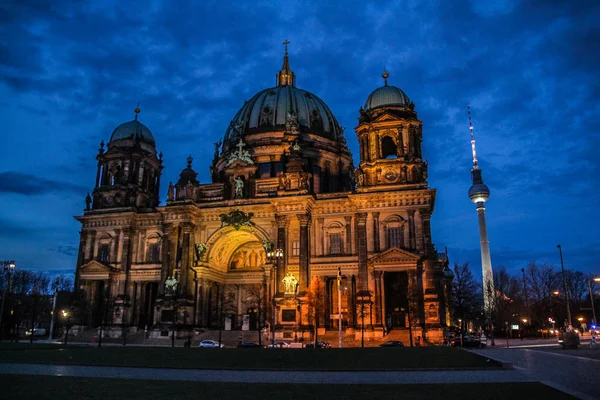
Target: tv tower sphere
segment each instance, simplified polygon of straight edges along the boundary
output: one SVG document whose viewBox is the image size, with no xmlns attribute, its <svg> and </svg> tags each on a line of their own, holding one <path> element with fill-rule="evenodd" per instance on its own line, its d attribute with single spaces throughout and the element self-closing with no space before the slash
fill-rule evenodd
<svg viewBox="0 0 600 400">
<path fill-rule="evenodd" d="M 473 203 L 477 204 L 478 203 L 484 203 L 488 200 L 490 196 L 490 191 L 486 184 L 480 183 L 474 183 L 469 189 L 468 193 L 469 197 Z"/>
</svg>

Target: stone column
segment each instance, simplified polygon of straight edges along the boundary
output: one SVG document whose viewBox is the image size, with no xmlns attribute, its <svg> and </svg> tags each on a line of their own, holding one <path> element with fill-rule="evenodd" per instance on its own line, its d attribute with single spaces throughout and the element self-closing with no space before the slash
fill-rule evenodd
<svg viewBox="0 0 600 400">
<path fill-rule="evenodd" d="M 129 298 L 128 294 L 129 290 L 130 273 L 131 257 L 132 252 L 131 251 L 131 238 L 132 230 L 128 228 L 123 229 L 123 244 L 121 258 L 121 270 L 124 274 L 125 278 L 123 286 L 121 293 L 124 297 L 124 301 L 127 301 Z"/>
<path fill-rule="evenodd" d="M 172 239 L 175 234 L 176 228 L 173 224 L 163 225 L 162 250 L 162 260 L 161 275 L 161 279 L 159 283 L 158 295 L 160 296 L 164 295 L 165 288 L 164 287 L 164 283 L 169 276 L 172 272 L 170 267 L 170 263 L 172 250 Z"/>
<path fill-rule="evenodd" d="M 382 324 L 382 306 L 381 285 L 381 281 L 382 271 L 373 271 L 372 276 L 374 280 L 374 288 L 375 318 L 375 324 L 378 325 Z"/>
<path fill-rule="evenodd" d="M 286 215 L 277 215 L 275 216 L 277 227 L 277 239 L 276 248 L 280 248 L 284 251 L 283 259 L 277 261 L 276 288 L 276 292 L 280 292 L 281 283 L 283 280 L 286 274 L 288 255 L 286 246 L 287 242 L 287 229 L 289 222 Z"/>
<path fill-rule="evenodd" d="M 359 292 L 368 291 L 368 277 L 367 254 L 367 236 L 366 227 L 367 213 L 363 212 L 356 213 L 357 224 L 358 246 L 358 288 Z"/>
<path fill-rule="evenodd" d="M 317 217 L 319 233 L 317 237 L 319 244 L 318 255 L 323 256 L 325 255 L 325 242 L 324 223 L 324 217 Z"/>
<path fill-rule="evenodd" d="M 422 228 L 423 226 L 421 218 L 421 214 L 420 212 L 415 215 L 414 225 L 415 229 L 415 237 L 416 249 L 421 251 L 425 250 L 423 246 L 423 233 Z"/>
<path fill-rule="evenodd" d="M 415 227 L 414 217 L 415 211 L 414 209 L 410 209 L 408 210 L 407 211 L 408 215 L 409 233 L 409 246 L 412 250 L 416 249 Z"/>
<path fill-rule="evenodd" d="M 191 245 L 191 237 L 194 225 L 190 223 L 184 223 L 182 226 L 182 234 L 183 238 L 182 249 L 182 255 L 180 275 L 179 295 L 185 297 L 191 297 L 191 265 L 193 258 L 191 252 L 192 252 Z"/>
<path fill-rule="evenodd" d="M 300 223 L 300 246 L 299 269 L 299 275 L 298 279 L 299 283 L 299 292 L 305 292 L 308 287 L 310 280 L 309 261 L 310 263 L 309 234 L 309 228 L 311 221 L 311 216 L 308 212 L 307 214 L 297 214 L 297 217 Z"/>
<path fill-rule="evenodd" d="M 422 223 L 422 231 L 423 249 L 426 253 L 430 253 L 433 250 L 431 242 L 431 226 L 430 222 L 431 214 L 430 210 L 420 210 L 420 215 Z"/>
<path fill-rule="evenodd" d="M 332 284 L 332 279 L 326 276 L 325 280 L 324 315 L 324 322 L 326 330 L 331 328 L 331 316 L 332 292 L 331 288 Z M 337 286 L 336 289 L 337 291 Z"/>
<path fill-rule="evenodd" d="M 84 263 L 85 257 L 87 233 L 82 230 L 78 233 L 80 233 L 80 243 L 78 251 L 75 278 L 74 287 L 74 291 L 78 291 L 80 283 L 80 269 Z"/>
<path fill-rule="evenodd" d="M 374 252 L 377 252 L 376 253 L 380 252 L 380 243 L 379 220 L 380 212 L 372 212 L 373 222 L 373 228 L 374 248 Z"/>
<path fill-rule="evenodd" d="M 346 224 L 345 227 L 346 231 L 345 248 L 346 246 L 345 253 L 348 255 L 352 254 L 352 216 L 345 216 L 345 220 Z"/>
</svg>

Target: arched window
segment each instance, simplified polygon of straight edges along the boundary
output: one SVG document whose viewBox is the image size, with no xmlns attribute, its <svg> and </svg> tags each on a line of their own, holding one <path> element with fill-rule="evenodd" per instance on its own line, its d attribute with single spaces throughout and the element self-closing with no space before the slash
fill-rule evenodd
<svg viewBox="0 0 600 400">
<path fill-rule="evenodd" d="M 324 231 L 326 240 L 326 244 L 327 254 L 332 255 L 339 255 L 344 254 L 344 242 L 345 226 L 340 222 L 334 221 L 327 225 Z"/>
<path fill-rule="evenodd" d="M 109 263 L 111 258 L 111 253 L 112 237 L 108 234 L 103 234 L 98 240 L 98 251 L 97 258 L 99 262 Z"/>
<path fill-rule="evenodd" d="M 154 233 L 147 236 L 146 241 L 146 261 L 152 263 L 161 263 L 161 238 L 158 234 Z"/>
<path fill-rule="evenodd" d="M 398 157 L 397 150 L 397 146 L 395 141 L 392 137 L 388 136 L 382 137 L 381 146 L 382 158 L 396 158 Z"/>
<path fill-rule="evenodd" d="M 405 247 L 404 240 L 405 220 L 401 217 L 396 215 L 392 215 L 383 222 L 386 244 L 386 249 L 395 248 L 401 248 Z"/>
</svg>

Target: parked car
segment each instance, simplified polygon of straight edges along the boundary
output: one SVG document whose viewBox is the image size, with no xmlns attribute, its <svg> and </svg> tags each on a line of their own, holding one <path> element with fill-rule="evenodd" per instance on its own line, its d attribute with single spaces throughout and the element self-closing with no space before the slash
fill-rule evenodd
<svg viewBox="0 0 600 400">
<path fill-rule="evenodd" d="M 480 347 L 481 343 L 479 339 L 469 335 L 466 335 L 462 336 L 462 341 L 460 335 L 454 337 L 451 342 L 451 345 L 455 347 L 466 347 L 470 348 L 475 347 Z"/>
<path fill-rule="evenodd" d="M 388 341 L 380 345 L 380 347 L 404 347 L 404 346 L 403 342 L 399 341 Z"/>
<path fill-rule="evenodd" d="M 32 336 L 30 335 L 37 336 L 42 336 L 46 335 L 46 329 L 40 328 L 33 328 L 35 329 L 30 329 L 25 332 L 26 337 L 27 336 Z"/>
<path fill-rule="evenodd" d="M 275 344 L 271 343 L 266 347 L 271 348 L 289 348 L 290 346 L 291 345 L 287 342 L 283 341 L 278 341 L 274 343 Z"/>
<path fill-rule="evenodd" d="M 222 343 L 219 347 L 219 343 L 215 341 L 211 340 L 202 340 L 199 345 L 199 347 L 216 348 L 222 348 L 226 346 L 223 344 Z"/>
<path fill-rule="evenodd" d="M 318 341 L 316 347 L 319 348 L 329 348 L 331 347 L 329 343 L 320 341 Z M 316 343 L 312 342 L 305 345 L 305 348 L 315 348 L 315 344 Z"/>
<path fill-rule="evenodd" d="M 246 341 L 248 342 L 243 342 L 238 345 L 238 347 L 247 348 L 261 348 L 262 346 L 255 342 L 250 342 Z"/>
</svg>

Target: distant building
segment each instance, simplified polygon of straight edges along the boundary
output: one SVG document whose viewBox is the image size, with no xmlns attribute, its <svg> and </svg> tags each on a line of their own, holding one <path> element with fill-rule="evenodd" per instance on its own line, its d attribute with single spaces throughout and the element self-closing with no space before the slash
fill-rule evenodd
<svg viewBox="0 0 600 400">
<path fill-rule="evenodd" d="M 215 144 L 214 157 L 210 166 L 212 182 L 200 184 L 189 157 L 177 183 L 168 185 L 166 205 L 159 205 L 162 154 L 157 154 L 154 135 L 137 118 L 116 127 L 105 150 L 101 143 L 93 196 L 88 196 L 83 216 L 76 217 L 82 225 L 75 286 L 81 289 L 89 306 L 89 324 L 99 324 L 103 307 L 109 307 L 107 321 L 160 332 L 176 320 L 180 327 L 217 329 L 219 325 L 219 298 L 223 298 L 221 327 L 235 329 L 252 329 L 275 322 L 276 337 L 289 338 L 301 331 L 308 331 L 317 319 L 311 317 L 308 292 L 312 279 L 321 278 L 323 301 L 318 320 L 319 328 L 337 330 L 338 298 L 336 278 L 339 266 L 343 272 L 342 291 L 343 328 L 358 335 L 364 317 L 368 337 L 382 337 L 386 331 L 407 329 L 409 311 L 416 336 L 426 327 L 430 335 L 441 335 L 440 328 L 449 323 L 444 270 L 447 266 L 446 255 L 437 253 L 432 242 L 430 223 L 436 192 L 427 185 L 427 164 L 421 153 L 422 128 L 413 103 L 401 89 L 387 84 L 388 74 L 384 72 L 385 85 L 371 92 L 358 116 L 359 167 L 355 169 L 344 135 L 344 131 L 326 104 L 314 94 L 297 88 L 286 50 L 282 69 L 276 74 L 277 86 L 262 90 L 245 102 L 228 126 L 222 140 Z M 276 249 L 284 250 L 282 259 L 270 259 L 266 253 Z"/>
</svg>

